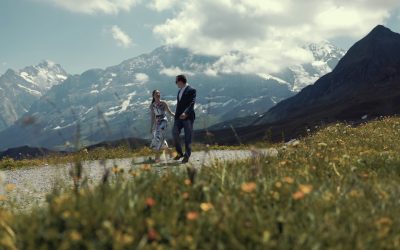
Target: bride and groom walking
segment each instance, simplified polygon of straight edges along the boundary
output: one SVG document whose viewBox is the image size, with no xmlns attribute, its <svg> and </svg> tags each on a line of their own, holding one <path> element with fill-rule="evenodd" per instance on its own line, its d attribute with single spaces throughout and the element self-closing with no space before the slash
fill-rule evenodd
<svg viewBox="0 0 400 250">
<path fill-rule="evenodd" d="M 159 90 L 154 90 L 152 93 L 152 102 L 150 106 L 151 118 L 151 127 L 150 131 L 153 135 L 152 141 L 150 147 L 158 152 L 167 149 L 168 145 L 165 138 L 165 134 L 168 124 L 167 113 L 174 117 L 174 123 L 172 131 L 173 141 L 177 154 L 174 158 L 174 160 L 180 160 L 182 157 L 182 163 L 188 163 L 191 153 L 192 134 L 195 117 L 194 107 L 196 98 L 196 89 L 192 88 L 187 82 L 185 75 L 177 75 L 175 82 L 178 88 L 176 112 L 174 113 L 171 111 L 167 103 L 161 99 L 161 94 Z M 185 154 L 183 152 L 180 140 L 180 136 L 182 129 L 184 130 L 185 146 Z M 156 160 L 159 160 L 159 153 L 158 155 Z"/>
</svg>

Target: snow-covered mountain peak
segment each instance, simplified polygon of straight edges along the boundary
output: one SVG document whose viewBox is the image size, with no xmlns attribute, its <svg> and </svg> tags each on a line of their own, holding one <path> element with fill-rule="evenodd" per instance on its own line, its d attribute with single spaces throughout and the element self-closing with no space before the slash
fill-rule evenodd
<svg viewBox="0 0 400 250">
<path fill-rule="evenodd" d="M 23 78 L 26 81 L 38 87 L 40 91 L 45 91 L 67 79 L 68 75 L 64 69 L 60 65 L 53 62 L 49 60 L 44 60 L 35 66 L 30 66 L 26 67 L 18 72 L 19 76 Z"/>
<path fill-rule="evenodd" d="M 290 68 L 281 72 L 273 76 L 287 82 L 289 87 L 291 91 L 298 92 L 305 87 L 315 82 L 322 76 L 332 71 L 336 66 L 339 61 L 344 55 L 346 51 L 337 47 L 328 41 L 323 41 L 316 43 L 311 43 L 303 47 L 308 50 L 313 54 L 314 60 L 310 63 L 288 67 Z"/>
<path fill-rule="evenodd" d="M 312 52 L 313 55 L 316 61 L 321 61 L 333 58 L 339 58 L 343 57 L 346 52 L 346 51 L 337 47 L 330 42 L 325 40 L 317 43 L 311 43 L 306 46 L 307 49 Z"/>
<path fill-rule="evenodd" d="M 53 68 L 59 66 L 57 67 L 61 66 L 59 65 L 54 62 L 50 60 L 44 59 L 46 60 L 41 60 L 43 61 L 39 62 L 38 66 L 37 64 L 36 67 L 47 68 Z"/>
</svg>

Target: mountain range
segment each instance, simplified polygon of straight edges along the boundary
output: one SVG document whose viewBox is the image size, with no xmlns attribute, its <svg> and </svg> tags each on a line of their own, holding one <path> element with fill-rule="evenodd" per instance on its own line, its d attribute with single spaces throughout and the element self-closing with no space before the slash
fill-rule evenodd
<svg viewBox="0 0 400 250">
<path fill-rule="evenodd" d="M 211 127 L 209 133 L 218 135 L 212 139 L 221 143 L 232 143 L 237 142 L 238 138 L 245 141 L 266 138 L 276 140 L 288 140 L 304 134 L 308 131 L 312 131 L 315 127 L 334 122 L 343 121 L 354 124 L 382 116 L 400 114 L 400 35 L 379 24 L 365 37 L 353 45 L 346 54 L 339 62 L 333 71 L 323 76 L 313 84 L 304 88 L 296 95 L 281 102 L 262 114 L 224 122 Z M 198 135 L 205 137 L 204 131 Z M 231 127 L 235 128 L 233 132 Z"/>
<path fill-rule="evenodd" d="M 60 83 L 69 76 L 61 66 L 50 61 L 44 61 L 35 66 L 29 66 L 21 70 L 15 71 L 11 69 L 7 70 L 0 78 L 0 131 L 5 129 L 10 126 L 24 114 L 29 111 L 31 105 L 47 92 L 51 87 Z"/>
<path fill-rule="evenodd" d="M 196 110 L 198 119 L 196 125 L 198 130 L 220 122 L 234 118 L 260 114 L 277 103 L 291 96 L 323 75 L 331 71 L 346 52 L 326 42 L 316 44 L 311 44 L 305 47 L 313 54 L 315 59 L 312 63 L 290 67 L 277 74 L 216 74 L 212 69 L 219 59 L 215 57 L 196 55 L 185 49 L 163 46 L 149 53 L 125 61 L 118 65 L 102 69 L 91 69 L 79 75 L 69 75 L 58 65 L 48 63 L 47 78 L 43 77 L 39 66 L 29 67 L 20 71 L 9 70 L 1 78 L 15 87 L 24 84 L 25 88 L 19 87 L 26 92 L 32 94 L 31 101 L 24 103 L 17 113 L 3 126 L 3 130 L 0 134 L 0 149 L 4 149 L 26 145 L 60 150 L 64 150 L 74 146 L 77 141 L 84 146 L 131 137 L 142 138 L 149 138 L 149 107 L 151 99 L 151 90 L 160 89 L 163 99 L 167 100 L 173 110 L 176 97 L 177 89 L 174 82 L 174 76 L 182 72 L 188 75 L 189 81 L 198 91 Z M 22 103 L 17 98 L 13 103 Z"/>
</svg>

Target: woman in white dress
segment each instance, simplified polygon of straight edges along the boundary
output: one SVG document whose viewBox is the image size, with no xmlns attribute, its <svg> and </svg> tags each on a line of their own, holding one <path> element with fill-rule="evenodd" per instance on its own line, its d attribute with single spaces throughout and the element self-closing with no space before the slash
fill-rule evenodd
<svg viewBox="0 0 400 250">
<path fill-rule="evenodd" d="M 150 131 L 153 135 L 152 141 L 149 147 L 157 152 L 156 157 L 156 161 L 160 161 L 160 155 L 162 151 L 168 148 L 168 145 L 165 136 L 166 130 L 168 126 L 168 121 L 166 113 L 169 113 L 173 118 L 175 114 L 170 110 L 170 109 L 167 103 L 161 100 L 161 95 L 159 90 L 155 90 L 151 93 L 153 98 L 150 106 L 151 118 L 151 122 Z"/>
</svg>

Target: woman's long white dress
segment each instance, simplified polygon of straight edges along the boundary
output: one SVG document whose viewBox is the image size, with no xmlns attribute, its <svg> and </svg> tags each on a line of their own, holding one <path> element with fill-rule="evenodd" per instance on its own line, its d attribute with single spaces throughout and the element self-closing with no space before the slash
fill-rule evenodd
<svg viewBox="0 0 400 250">
<path fill-rule="evenodd" d="M 155 150 L 160 150 L 163 148 L 168 148 L 168 145 L 166 140 L 165 139 L 165 133 L 168 126 L 168 120 L 166 114 L 166 110 L 165 106 L 161 103 L 158 103 L 158 105 L 155 101 L 151 106 L 151 111 L 154 112 L 155 118 L 155 123 L 153 127 L 155 128 L 153 131 L 153 137 L 151 142 L 150 147 L 151 148 Z"/>
</svg>

